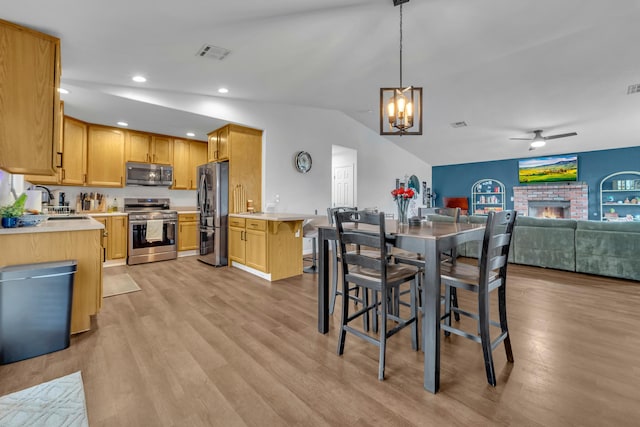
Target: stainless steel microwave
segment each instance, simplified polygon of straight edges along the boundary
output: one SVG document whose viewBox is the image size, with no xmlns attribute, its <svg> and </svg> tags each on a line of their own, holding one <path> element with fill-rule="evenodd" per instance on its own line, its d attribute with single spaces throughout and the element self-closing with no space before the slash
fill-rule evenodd
<svg viewBox="0 0 640 427">
<path fill-rule="evenodd" d="M 167 187 L 173 185 L 173 167 L 170 165 L 164 165 L 144 163 L 126 162 L 126 185 L 160 186 Z"/>
</svg>

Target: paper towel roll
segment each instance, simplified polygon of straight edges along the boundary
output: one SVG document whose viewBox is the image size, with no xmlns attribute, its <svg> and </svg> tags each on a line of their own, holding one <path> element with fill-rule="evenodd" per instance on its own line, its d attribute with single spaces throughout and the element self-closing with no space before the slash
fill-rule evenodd
<svg viewBox="0 0 640 427">
<path fill-rule="evenodd" d="M 25 205 L 25 209 L 34 210 L 41 212 L 42 208 L 42 192 L 39 190 L 26 190 L 27 198 Z"/>
</svg>

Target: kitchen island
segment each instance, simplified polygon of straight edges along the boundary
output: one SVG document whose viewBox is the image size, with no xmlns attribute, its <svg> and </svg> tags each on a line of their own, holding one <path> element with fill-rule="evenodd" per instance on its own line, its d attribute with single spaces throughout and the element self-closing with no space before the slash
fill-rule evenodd
<svg viewBox="0 0 640 427">
<path fill-rule="evenodd" d="M 0 266 L 69 260 L 77 260 L 77 271 L 74 279 L 71 324 L 71 334 L 90 330 L 90 316 L 97 314 L 102 304 L 102 267 L 103 255 L 102 244 L 104 225 L 90 218 L 85 219 L 68 219 L 48 220 L 35 226 L 12 228 L 0 228 Z"/>
<path fill-rule="evenodd" d="M 270 281 L 274 281 L 302 274 L 302 224 L 305 219 L 312 217 L 312 215 L 281 213 L 239 213 L 229 215 L 228 255 L 230 265 L 249 272 Z"/>
</svg>

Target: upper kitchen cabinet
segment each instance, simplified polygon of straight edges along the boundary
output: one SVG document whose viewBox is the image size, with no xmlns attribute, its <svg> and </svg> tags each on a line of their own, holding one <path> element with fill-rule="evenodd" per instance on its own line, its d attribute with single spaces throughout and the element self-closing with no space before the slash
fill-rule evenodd
<svg viewBox="0 0 640 427">
<path fill-rule="evenodd" d="M 171 164 L 173 161 L 173 141 L 170 137 L 155 135 L 139 132 L 127 132 L 126 157 L 126 161 L 141 162 L 164 164 Z"/>
<path fill-rule="evenodd" d="M 60 131 L 59 96 L 58 91 L 60 76 L 60 39 L 4 21 L 0 19 L 0 168 L 12 173 L 56 176 L 58 160 L 57 147 L 59 143 Z"/>
<path fill-rule="evenodd" d="M 107 187 L 124 187 L 125 143 L 125 132 L 119 129 L 95 125 L 88 125 L 87 152 L 87 179 L 86 184 L 90 186 Z"/>
<path fill-rule="evenodd" d="M 191 189 L 197 189 L 198 182 L 197 167 L 207 163 L 207 143 L 198 141 L 190 141 L 190 173 Z"/>
<path fill-rule="evenodd" d="M 48 175 L 25 175 L 25 179 L 30 183 L 48 185 L 56 185 L 62 183 L 63 151 L 64 126 L 58 126 L 58 136 L 56 139 L 54 148 L 57 156 L 58 156 L 55 173 Z M 61 100 L 59 103 L 58 114 L 62 124 L 63 123 L 64 117 L 64 104 Z"/>
<path fill-rule="evenodd" d="M 208 161 L 212 162 L 228 160 L 228 146 L 229 126 L 224 127 L 219 129 L 208 134 Z"/>
<path fill-rule="evenodd" d="M 174 184 L 171 189 L 197 189 L 197 166 L 207 163 L 207 143 L 199 141 L 177 139 L 174 139 L 173 150 Z"/>
<path fill-rule="evenodd" d="M 83 122 L 70 117 L 64 117 L 64 123 L 63 150 L 61 179 L 63 184 L 80 186 L 86 184 L 87 172 L 87 124 Z"/>
<path fill-rule="evenodd" d="M 255 211 L 261 212 L 262 188 L 262 131 L 233 124 L 229 124 L 208 134 L 209 138 L 209 155 L 212 155 L 212 136 L 217 134 L 217 149 L 219 153 L 225 153 L 225 157 L 216 160 L 229 159 L 229 213 L 235 213 L 246 212 L 246 200 L 252 200 Z M 241 206 L 240 212 L 237 212 L 236 206 Z M 240 196 L 244 200 L 237 200 Z"/>
</svg>

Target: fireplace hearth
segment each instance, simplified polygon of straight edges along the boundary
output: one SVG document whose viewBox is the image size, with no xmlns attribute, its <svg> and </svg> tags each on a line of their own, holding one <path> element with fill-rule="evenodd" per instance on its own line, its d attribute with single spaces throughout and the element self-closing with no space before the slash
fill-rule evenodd
<svg viewBox="0 0 640 427">
<path fill-rule="evenodd" d="M 530 200 L 528 204 L 528 216 L 539 218 L 570 218 L 570 201 L 566 200 L 561 201 L 549 200 L 536 201 Z"/>
<path fill-rule="evenodd" d="M 558 218 L 567 218 L 584 220 L 588 219 L 588 185 L 585 183 L 578 183 L 574 184 L 534 185 L 513 187 L 514 201 L 514 209 L 521 214 L 537 217 Z M 533 205 L 531 209 L 529 205 Z"/>
</svg>

